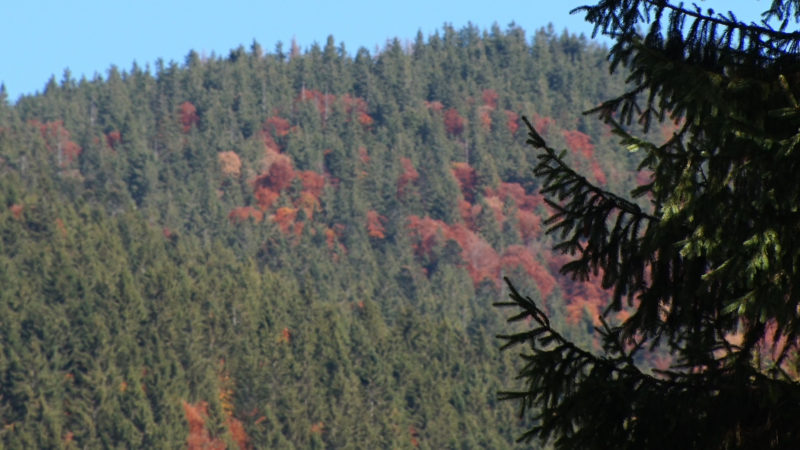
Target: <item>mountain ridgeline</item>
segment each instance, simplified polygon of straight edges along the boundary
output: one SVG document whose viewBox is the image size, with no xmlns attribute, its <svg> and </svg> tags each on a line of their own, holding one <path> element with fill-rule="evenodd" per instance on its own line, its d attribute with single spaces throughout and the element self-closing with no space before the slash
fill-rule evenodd
<svg viewBox="0 0 800 450">
<path fill-rule="evenodd" d="M 183 64 L 157 62 L 154 68 L 109 69 L 106 78 L 50 80 L 41 94 L 22 97 L 12 105 L 0 91 L 0 444 L 9 448 L 168 448 L 202 446 L 214 448 L 510 448 L 522 428 L 513 405 L 496 401 L 498 391 L 511 385 L 519 364 L 515 354 L 502 354 L 494 336 L 507 328 L 503 314 L 490 305 L 506 296 L 501 280 L 504 275 L 548 310 L 551 320 L 586 345 L 593 346 L 593 329 L 608 297 L 595 279 L 580 284 L 557 273 L 565 258 L 552 252 L 543 221 L 550 212 L 531 173 L 537 155 L 525 142 L 524 114 L 589 180 L 622 193 L 645 181 L 631 176 L 636 163 L 599 121 L 579 114 L 622 90 L 624 75 L 609 75 L 604 49 L 580 37 L 541 29 L 530 38 L 514 25 L 506 29 L 450 28 L 408 43 L 393 41 L 373 54 L 363 48 L 352 54 L 329 38 L 326 44 L 266 52 L 257 44 L 208 59 L 191 51 Z"/>
</svg>

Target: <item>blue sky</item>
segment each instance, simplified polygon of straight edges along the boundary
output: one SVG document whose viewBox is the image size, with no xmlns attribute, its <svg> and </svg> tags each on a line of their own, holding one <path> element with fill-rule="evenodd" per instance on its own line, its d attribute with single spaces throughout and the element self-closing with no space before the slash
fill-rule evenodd
<svg viewBox="0 0 800 450">
<path fill-rule="evenodd" d="M 0 83 L 4 83 L 12 103 L 21 95 L 39 92 L 53 74 L 60 81 L 65 68 L 69 68 L 74 78 L 91 77 L 98 73 L 104 76 L 112 64 L 127 71 L 135 60 L 141 66 L 152 65 L 157 58 L 182 63 L 189 50 L 225 56 L 232 49 L 242 45 L 248 48 L 255 39 L 266 51 L 272 51 L 279 40 L 287 49 L 293 37 L 303 50 L 315 42 L 324 44 L 330 34 L 352 54 L 362 46 L 372 51 L 394 37 L 412 40 L 420 29 L 426 37 L 448 23 L 459 29 L 470 22 L 483 30 L 496 23 L 504 29 L 513 21 L 530 34 L 551 22 L 558 31 L 591 34 L 591 28 L 578 16 L 568 14 L 572 8 L 590 2 L 583 0 L 442 0 L 367 1 L 363 0 L 222 1 L 186 0 L 10 0 L 4 5 L 0 28 Z M 771 0 L 700 0 L 701 7 L 723 5 L 721 9 L 735 8 L 741 17 L 754 18 Z"/>
</svg>

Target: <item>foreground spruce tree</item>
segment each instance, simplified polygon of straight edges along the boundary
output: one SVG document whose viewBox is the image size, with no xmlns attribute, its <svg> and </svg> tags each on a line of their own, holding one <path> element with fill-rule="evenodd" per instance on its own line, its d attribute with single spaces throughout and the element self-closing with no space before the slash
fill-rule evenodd
<svg viewBox="0 0 800 450">
<path fill-rule="evenodd" d="M 604 287 L 613 291 L 613 299 L 601 321 L 602 350 L 577 347 L 551 326 L 543 310 L 509 284 L 512 302 L 500 304 L 522 309 L 511 321 L 531 320 L 529 330 L 504 336 L 505 349 L 521 343 L 529 346 L 519 377 L 526 385 L 518 392 L 503 392 L 500 397 L 519 400 L 522 412 L 533 413 L 533 425 L 520 440 L 543 439 L 560 448 L 697 448 L 800 448 L 800 389 L 797 352 L 800 327 L 800 148 L 800 34 L 789 27 L 800 19 L 800 1 L 772 1 L 761 24 L 740 22 L 735 15 L 654 0 L 608 0 L 576 9 L 601 32 L 615 40 L 609 55 L 613 67 L 624 65 L 630 72 L 628 92 L 593 109 L 621 138 L 622 145 L 643 155 L 640 170 L 650 173 L 649 182 L 633 191 L 629 200 L 593 185 L 569 166 L 529 123 L 529 143 L 542 151 L 535 171 L 555 212 L 548 221 L 559 251 L 572 256 L 561 272 L 580 280 L 601 276 Z M 634 123 L 647 128 L 663 120 L 676 122 L 676 132 L 664 143 L 638 138 L 628 131 Z M 668 353 L 672 364 L 665 370 L 646 369 L 640 363 L 649 352 Z M 624 321 L 613 320 L 622 309 L 631 313 Z"/>
</svg>

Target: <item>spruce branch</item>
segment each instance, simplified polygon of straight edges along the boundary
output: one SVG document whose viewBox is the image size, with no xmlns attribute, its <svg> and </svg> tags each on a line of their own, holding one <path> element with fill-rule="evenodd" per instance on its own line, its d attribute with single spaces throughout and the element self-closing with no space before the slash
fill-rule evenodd
<svg viewBox="0 0 800 450">
<path fill-rule="evenodd" d="M 646 345 L 644 340 L 629 342 L 620 327 L 613 327 L 601 319 L 601 326 L 595 329 L 602 337 L 604 354 L 599 356 L 574 344 L 552 327 L 543 310 L 529 297 L 523 297 L 506 277 L 511 301 L 494 303 L 500 307 L 518 307 L 523 311 L 507 320 L 512 323 L 532 317 L 533 327 L 527 331 L 496 337 L 505 341 L 503 351 L 522 343 L 529 345 L 532 353 L 520 355 L 524 363 L 516 378 L 525 382 L 523 389 L 498 392 L 500 401 L 518 401 L 520 418 L 530 411 L 534 425 L 518 438 L 518 442 L 529 442 L 535 439 L 545 442 L 554 438 L 556 448 L 607 448 L 595 440 L 601 431 L 611 438 L 615 448 L 640 448 L 642 435 L 655 435 L 652 426 L 670 421 L 671 425 L 665 428 L 662 438 L 668 439 L 670 429 L 681 429 L 683 442 L 691 448 L 706 448 L 710 445 L 720 446 L 705 436 L 722 436 L 726 443 L 722 448 L 741 448 L 748 439 L 729 431 L 750 427 L 753 419 L 775 423 L 775 434 L 787 442 L 798 443 L 798 430 L 789 423 L 800 408 L 800 388 L 787 377 L 769 377 L 738 358 L 727 356 L 725 364 L 706 366 L 690 366 L 674 365 L 669 369 L 645 372 L 635 365 L 634 355 Z M 774 405 L 764 402 L 763 392 L 784 400 Z M 705 414 L 702 421 L 694 421 Z"/>
<path fill-rule="evenodd" d="M 785 23 L 777 30 L 769 26 L 766 21 L 771 17 L 766 15 L 762 25 L 742 22 L 730 11 L 726 14 L 715 14 L 713 10 L 709 10 L 705 13 L 695 4 L 693 9 L 685 8 L 682 3 L 677 5 L 661 0 L 634 0 L 622 2 L 618 0 L 604 0 L 593 6 L 586 5 L 571 9 L 570 14 L 584 13 L 587 21 L 594 24 L 593 37 L 600 33 L 611 36 L 617 40 L 615 48 L 621 51 L 635 37 L 639 35 L 638 27 L 641 22 L 651 24 L 646 41 L 651 44 L 660 43 L 668 46 L 676 44 L 676 39 L 680 40 L 681 48 L 688 49 L 693 59 L 704 54 L 718 53 L 723 49 L 730 55 L 754 57 L 759 56 L 767 60 L 797 51 L 800 40 L 800 32 L 785 32 Z M 667 39 L 659 38 L 661 31 L 660 22 L 665 14 L 669 16 Z M 692 20 L 689 31 L 684 38 L 682 32 L 687 19 Z M 738 45 L 732 45 L 733 35 L 738 35 Z M 771 14 L 781 19 L 781 14 Z"/>
<path fill-rule="evenodd" d="M 540 191 L 554 212 L 545 222 L 548 234 L 558 233 L 561 239 L 554 249 L 564 254 L 577 255 L 576 259 L 561 267 L 561 273 L 570 274 L 574 279 L 587 280 L 591 271 L 595 276 L 603 269 L 603 287 L 615 287 L 613 306 L 618 308 L 621 297 L 626 294 L 630 297 L 642 285 L 644 277 L 640 264 L 631 265 L 630 261 L 640 259 L 636 250 L 640 247 L 641 232 L 651 223 L 660 221 L 657 217 L 645 212 L 635 203 L 595 185 L 571 168 L 564 160 L 563 152 L 560 156 L 538 133 L 526 117 L 522 117 L 529 130 L 529 143 L 544 151 L 536 157 L 540 160 L 533 173 L 544 181 Z"/>
</svg>

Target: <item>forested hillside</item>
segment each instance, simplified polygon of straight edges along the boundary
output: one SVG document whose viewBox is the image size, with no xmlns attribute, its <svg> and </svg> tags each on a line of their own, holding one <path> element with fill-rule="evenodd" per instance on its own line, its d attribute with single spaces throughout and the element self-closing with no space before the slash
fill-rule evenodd
<svg viewBox="0 0 800 450">
<path fill-rule="evenodd" d="M 506 296 L 501 276 L 511 277 L 522 292 L 544 303 L 552 319 L 592 346 L 592 330 L 608 296 L 596 282 L 577 283 L 557 273 L 564 260 L 553 253 L 542 223 L 549 213 L 531 173 L 537 156 L 525 143 L 524 114 L 554 146 L 568 150 L 568 161 L 593 181 L 622 193 L 640 181 L 631 175 L 636 163 L 600 122 L 579 113 L 622 91 L 623 75 L 609 75 L 604 50 L 582 38 L 542 29 L 531 37 L 513 25 L 505 30 L 451 29 L 409 43 L 389 42 L 380 52 L 350 51 L 329 38 L 326 45 L 265 51 L 257 44 L 207 58 L 190 51 L 184 63 L 158 63 L 153 69 L 112 67 L 104 78 L 50 80 L 41 95 L 23 97 L 14 105 L 0 92 L 0 444 L 12 448 L 85 447 L 171 448 L 206 444 L 211 448 L 511 448 L 520 429 L 513 404 L 497 403 L 497 393 L 516 374 L 516 354 L 501 354 L 494 336 L 507 328 L 503 314 L 490 305 Z"/>
</svg>

